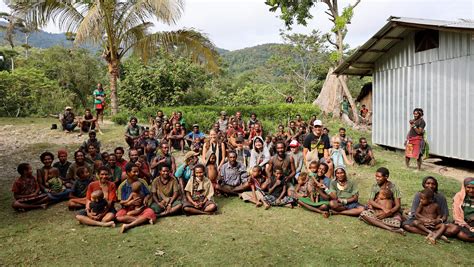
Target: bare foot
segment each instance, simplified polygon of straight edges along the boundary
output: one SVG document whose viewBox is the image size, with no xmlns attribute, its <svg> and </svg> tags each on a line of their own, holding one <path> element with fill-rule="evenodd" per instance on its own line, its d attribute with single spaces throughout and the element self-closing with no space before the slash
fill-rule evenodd
<svg viewBox="0 0 474 267">
<path fill-rule="evenodd" d="M 264 203 L 264 206 L 265 210 L 268 210 L 271 206 L 266 203 Z"/>
<path fill-rule="evenodd" d="M 125 233 L 127 229 L 127 224 L 123 224 L 120 230 L 120 233 Z"/>
<path fill-rule="evenodd" d="M 260 202 L 258 202 L 255 206 L 258 208 L 262 206 L 264 204 Z"/>
<path fill-rule="evenodd" d="M 446 236 L 442 235 L 441 234 L 440 239 L 447 243 L 451 243 L 451 242 Z"/>
<path fill-rule="evenodd" d="M 429 233 L 425 238 L 426 241 L 433 245 L 436 244 L 436 239 L 433 238 L 433 233 Z"/>
<path fill-rule="evenodd" d="M 324 211 L 322 214 L 323 218 L 327 218 L 326 219 L 330 217 L 330 213 L 328 211 Z"/>
<path fill-rule="evenodd" d="M 404 230 L 401 228 L 398 228 L 390 230 L 395 233 L 401 234 L 401 235 L 405 236 L 406 234 L 405 230 Z"/>
<path fill-rule="evenodd" d="M 47 204 L 45 203 L 46 204 L 42 204 L 40 205 L 42 209 L 47 209 Z"/>
</svg>

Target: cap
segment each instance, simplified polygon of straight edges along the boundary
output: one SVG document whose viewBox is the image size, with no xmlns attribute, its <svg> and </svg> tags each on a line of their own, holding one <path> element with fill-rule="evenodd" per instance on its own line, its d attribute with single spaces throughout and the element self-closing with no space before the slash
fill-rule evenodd
<svg viewBox="0 0 474 267">
<path fill-rule="evenodd" d="M 72 110 L 72 107 L 68 106 L 67 107 L 66 105 L 65 110 Z"/>
<path fill-rule="evenodd" d="M 192 151 L 190 151 L 186 153 L 184 157 L 185 162 L 186 161 L 191 158 L 195 156 L 198 156 L 199 154 L 199 153 Z"/>
<path fill-rule="evenodd" d="M 313 122 L 313 126 L 323 126 L 322 122 L 320 121 L 322 120 L 316 120 Z"/>
<path fill-rule="evenodd" d="M 226 111 L 221 111 L 220 114 L 226 116 L 227 115 Z"/>
<path fill-rule="evenodd" d="M 298 141 L 296 140 L 292 140 L 289 145 L 291 147 L 299 147 L 300 145 Z"/>
<path fill-rule="evenodd" d="M 194 128 L 195 127 L 199 128 L 199 125 L 197 124 L 193 124 L 192 127 Z"/>
</svg>

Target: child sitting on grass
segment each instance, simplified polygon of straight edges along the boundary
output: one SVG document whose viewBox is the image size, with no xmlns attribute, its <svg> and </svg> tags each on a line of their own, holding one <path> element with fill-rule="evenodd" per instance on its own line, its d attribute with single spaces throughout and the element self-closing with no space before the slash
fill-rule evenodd
<svg viewBox="0 0 474 267">
<path fill-rule="evenodd" d="M 376 215 L 383 214 L 387 211 L 389 211 L 393 208 L 394 204 L 393 194 L 392 191 L 387 188 L 381 188 L 379 192 L 375 201 L 378 204 L 383 208 L 381 209 L 374 209 Z"/>
<path fill-rule="evenodd" d="M 434 192 L 430 189 L 427 188 L 420 192 L 420 203 L 416 211 L 415 215 L 415 219 L 413 223 L 417 228 L 429 234 L 425 239 L 432 244 L 436 244 L 436 240 L 440 238 L 447 241 L 446 237 L 442 236 L 445 230 L 446 230 L 446 226 L 443 222 L 442 217 L 440 206 L 434 201 Z"/>
<path fill-rule="evenodd" d="M 14 181 L 11 191 L 12 191 L 14 195 L 14 201 L 12 205 L 13 209 L 23 211 L 40 208 L 46 209 L 47 205 L 50 200 L 47 194 L 41 194 L 40 187 L 36 179 L 32 173 L 32 168 L 30 164 L 26 163 L 22 163 L 18 165 L 17 170 L 20 175 L 21 176 Z"/>
<path fill-rule="evenodd" d="M 54 202 L 58 202 L 69 199 L 69 195 L 71 191 L 71 190 L 66 188 L 63 181 L 60 177 L 60 170 L 54 167 L 48 171 L 45 183 L 46 183 L 46 187 L 45 189 L 47 193 L 49 198 Z"/>
<path fill-rule="evenodd" d="M 183 204 L 183 210 L 186 215 L 209 215 L 213 214 L 217 209 L 217 205 L 213 202 L 214 189 L 212 185 L 210 180 L 205 176 L 205 166 L 201 164 L 197 164 L 194 168 L 194 174 L 187 183 L 187 184 L 184 190 L 185 192 L 186 200 Z"/>
<path fill-rule="evenodd" d="M 104 198 L 104 194 L 102 190 L 96 190 L 91 193 L 91 200 L 89 203 L 89 211 L 86 215 L 91 218 L 97 217 L 102 218 L 109 212 L 107 200 Z M 106 222 L 101 226 L 108 227 L 115 227 L 115 223 L 112 221 L 108 221 L 110 222 Z"/>
<path fill-rule="evenodd" d="M 274 174 L 271 178 L 271 183 L 272 185 L 269 190 L 268 194 L 264 194 L 264 202 L 269 205 L 264 208 L 267 209 L 271 206 L 282 206 L 289 205 L 293 208 L 297 203 L 294 198 L 286 196 L 286 184 L 282 169 L 278 167 L 274 169 Z"/>
<path fill-rule="evenodd" d="M 127 215 L 130 216 L 138 216 L 143 210 L 145 206 L 144 205 L 144 197 L 141 192 L 141 182 L 136 182 L 132 183 L 131 188 L 132 186 L 132 192 L 127 200 L 130 203 L 135 203 L 136 199 L 140 200 L 140 204 L 138 205 L 128 206 L 128 210 Z"/>
<path fill-rule="evenodd" d="M 84 166 L 77 168 L 76 174 L 79 179 L 75 180 L 69 196 L 70 199 L 68 203 L 68 208 L 72 210 L 75 209 L 81 209 L 85 207 L 87 201 L 86 196 L 87 189 L 89 184 L 94 180 L 91 175 L 88 168 Z"/>
<path fill-rule="evenodd" d="M 307 172 L 301 172 L 297 179 L 297 185 L 294 187 L 290 187 L 288 190 L 288 196 L 295 198 L 301 198 L 308 197 L 310 193 L 309 184 L 309 176 Z"/>
<path fill-rule="evenodd" d="M 250 176 L 248 182 L 252 191 L 243 192 L 240 196 L 245 202 L 249 201 L 255 204 L 256 207 L 260 207 L 263 205 L 267 208 L 269 208 L 269 204 L 264 201 L 264 195 L 265 195 L 264 191 L 263 186 L 268 187 L 268 182 L 262 174 L 262 168 L 259 166 L 254 166 L 251 171 Z"/>
</svg>

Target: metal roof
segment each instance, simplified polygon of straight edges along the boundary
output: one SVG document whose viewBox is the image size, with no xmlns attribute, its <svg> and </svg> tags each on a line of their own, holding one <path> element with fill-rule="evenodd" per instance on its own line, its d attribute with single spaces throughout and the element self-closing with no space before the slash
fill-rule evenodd
<svg viewBox="0 0 474 267">
<path fill-rule="evenodd" d="M 455 22 L 451 21 L 435 20 L 412 18 L 394 17 L 390 17 L 387 22 L 376 34 L 360 47 L 348 58 L 335 69 L 334 73 L 339 74 L 363 76 L 371 76 L 374 68 L 374 63 L 411 32 L 421 29 L 428 29 L 444 31 L 467 33 L 474 33 L 474 21 L 459 21 Z"/>
</svg>

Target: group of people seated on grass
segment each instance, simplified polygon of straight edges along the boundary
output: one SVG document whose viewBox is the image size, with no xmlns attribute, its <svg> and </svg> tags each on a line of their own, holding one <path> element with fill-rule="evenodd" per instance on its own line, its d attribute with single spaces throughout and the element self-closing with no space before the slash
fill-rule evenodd
<svg viewBox="0 0 474 267">
<path fill-rule="evenodd" d="M 454 198 L 453 211 L 454 223 L 447 222 L 449 213 L 446 199 L 438 190 L 437 180 L 431 176 L 423 179 L 421 191 L 415 195 L 410 212 L 403 214 L 401 207 L 401 196 L 399 187 L 392 182 L 388 168 L 381 167 L 376 170 L 375 181 L 366 205 L 359 203 L 359 192 L 357 183 L 348 176 L 347 168 L 355 163 L 375 165 L 374 153 L 364 137 L 355 146 L 343 127 L 330 139 L 328 130 L 315 115 L 309 121 L 305 121 L 298 115 L 286 125 L 280 125 L 273 134 L 264 135 L 265 131 L 256 114 L 252 113 L 248 122 L 244 122 L 241 111 L 230 117 L 223 111 L 207 134 L 201 132 L 199 125 L 195 124 L 186 132 L 187 125 L 180 112 L 174 113 L 169 119 L 159 110 L 155 118 L 151 118 L 149 127 L 139 126 L 137 118 L 131 117 L 124 134 L 129 160 L 124 159 L 125 149 L 119 146 L 109 153 L 104 151 L 94 131 L 89 131 L 89 137 L 74 153 L 74 162 L 68 162 L 68 152 L 62 149 L 57 152 L 58 161 L 54 162 L 54 155 L 48 151 L 39 155 L 43 166 L 37 170 L 34 177 L 32 165 L 24 162 L 18 166 L 19 178 L 15 180 L 12 189 L 15 198 L 13 208 L 19 210 L 45 208 L 50 204 L 66 200 L 70 209 L 79 210 L 75 218 L 84 225 L 115 227 L 116 222 L 122 223 L 121 232 L 146 223 L 154 224 L 157 218 L 178 214 L 195 215 L 205 215 L 216 214 L 218 207 L 213 196 L 239 196 L 242 200 L 267 209 L 273 206 L 299 207 L 321 214 L 326 218 L 333 215 L 345 215 L 357 217 L 369 224 L 403 235 L 407 231 L 424 235 L 429 242 L 434 243 L 439 239 L 448 241 L 447 237 L 455 237 L 470 242 L 474 241 L 474 178 L 466 178 L 459 193 Z M 178 165 L 175 156 L 186 151 L 183 163 Z"/>
</svg>

